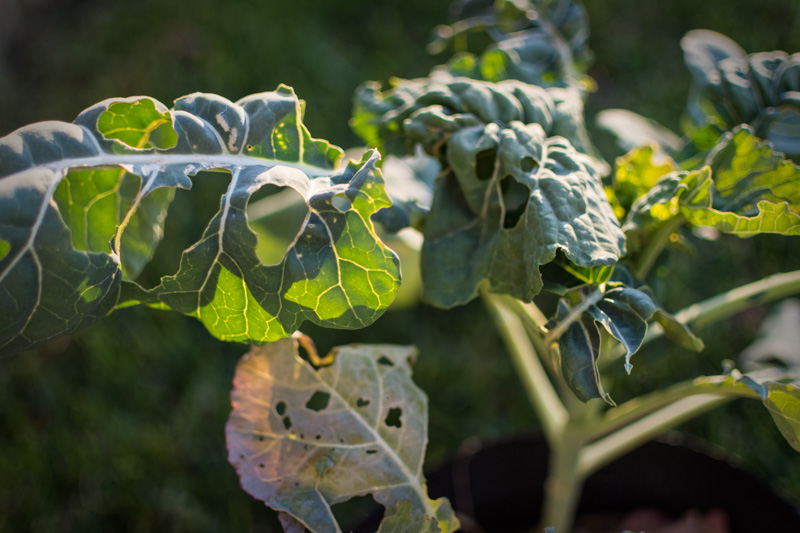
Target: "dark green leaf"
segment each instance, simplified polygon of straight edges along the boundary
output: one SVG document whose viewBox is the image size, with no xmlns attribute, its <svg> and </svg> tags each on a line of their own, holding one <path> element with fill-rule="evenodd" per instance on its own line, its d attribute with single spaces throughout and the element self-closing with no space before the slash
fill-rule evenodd
<svg viewBox="0 0 800 533">
<path fill-rule="evenodd" d="M 427 397 L 411 381 L 410 359 L 414 356 L 414 348 L 382 345 L 356 345 L 337 348 L 327 359 L 334 359 L 331 365 L 316 369 L 298 355 L 298 339 L 285 339 L 252 349 L 238 364 L 232 394 L 233 411 L 226 426 L 229 460 L 236 467 L 245 490 L 275 509 L 290 514 L 314 532 L 339 532 L 331 513 L 331 506 L 356 496 L 370 494 L 389 510 L 408 516 L 434 531 L 435 522 L 445 533 L 456 530 L 459 524 L 446 500 L 431 501 L 427 496 L 422 468 L 427 438 Z M 326 403 L 312 403 L 312 397 L 321 394 L 328 398 Z M 401 516 L 389 520 L 387 531 L 399 520 Z M 399 503 L 406 500 L 412 507 Z"/>
<path fill-rule="evenodd" d="M 601 189 L 599 179 L 591 159 L 577 151 L 561 137 L 546 138 L 541 126 L 513 122 L 504 130 L 495 125 L 462 130 L 449 141 L 447 155 L 451 171 L 440 176 L 435 183 L 434 202 L 424 230 L 425 241 L 422 252 L 422 268 L 426 299 L 437 305 L 448 307 L 466 302 L 473 298 L 480 283 L 488 279 L 492 291 L 508 294 L 528 302 L 543 288 L 538 266 L 551 262 L 559 249 L 576 265 L 587 268 L 614 265 L 624 251 L 624 237 Z"/>
<path fill-rule="evenodd" d="M 800 89 L 800 77 L 796 76 L 800 68 L 800 54 L 790 55 L 780 51 L 747 55 L 736 43 L 724 36 L 708 30 L 695 30 L 688 33 L 681 42 L 687 65 L 692 75 L 693 83 L 688 104 L 688 134 L 693 137 L 695 132 L 710 127 L 716 129 L 718 135 L 741 124 L 750 124 L 754 129 L 756 135 L 772 142 L 777 150 L 795 158 L 800 156 L 800 139 L 796 134 L 800 121 L 800 98 L 796 97 Z"/>
<path fill-rule="evenodd" d="M 578 318 L 572 322 L 558 340 L 562 373 L 568 386 L 580 400 L 586 402 L 592 399 L 600 398 L 611 405 L 615 405 L 612 399 L 603 389 L 597 365 L 597 358 L 599 354 L 599 337 L 590 331 L 591 321 Z M 555 320 L 559 322 L 568 319 L 572 309 L 562 298 L 559 302 Z"/>
</svg>

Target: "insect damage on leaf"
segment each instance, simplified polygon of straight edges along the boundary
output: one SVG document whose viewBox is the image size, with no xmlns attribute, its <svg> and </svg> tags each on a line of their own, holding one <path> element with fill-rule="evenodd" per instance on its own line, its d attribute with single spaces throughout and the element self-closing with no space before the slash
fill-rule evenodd
<svg viewBox="0 0 800 533">
<path fill-rule="evenodd" d="M 248 96 L 234 103 L 216 95 L 198 93 L 178 99 L 171 110 L 147 97 L 104 100 L 81 113 L 74 123 L 48 122 L 25 126 L 0 141 L 0 353 L 13 353 L 88 326 L 118 306 L 141 304 L 173 309 L 200 319 L 214 336 L 227 340 L 261 343 L 290 335 L 305 319 L 327 327 L 356 328 L 372 323 L 389 305 L 399 285 L 399 260 L 376 235 L 371 216 L 389 205 L 375 153 L 337 169 L 342 150 L 322 140 L 312 138 L 302 123 L 302 105 L 291 88 L 282 86 L 275 91 Z M 193 175 L 206 169 L 229 173 L 230 184 L 213 216 L 200 240 L 184 252 L 177 272 L 163 272 L 160 284 L 147 290 L 134 282 L 161 241 L 166 214 L 176 188 L 191 189 Z M 263 264 L 258 239 L 247 219 L 248 202 L 255 193 L 267 186 L 288 187 L 298 192 L 309 212 L 297 236 L 278 264 Z"/>
<path fill-rule="evenodd" d="M 454 531 L 458 523 L 445 500 L 433 501 L 428 498 L 422 473 L 422 466 L 427 439 L 427 397 L 412 383 L 410 361 L 416 352 L 413 348 L 383 345 L 353 345 L 334 348 L 331 365 L 316 369 L 299 356 L 296 337 L 253 348 L 237 365 L 232 396 L 233 409 L 226 428 L 230 462 L 236 467 L 245 490 L 275 509 L 291 515 L 313 531 L 339 531 L 330 511 L 331 506 L 357 495 L 370 494 L 389 510 L 397 504 L 402 512 L 410 512 L 409 504 L 422 522 L 437 522 L 443 532 Z"/>
</svg>

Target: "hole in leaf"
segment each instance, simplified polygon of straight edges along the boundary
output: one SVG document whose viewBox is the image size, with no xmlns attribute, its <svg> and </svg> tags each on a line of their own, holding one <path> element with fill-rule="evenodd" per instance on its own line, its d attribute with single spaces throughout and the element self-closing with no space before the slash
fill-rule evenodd
<svg viewBox="0 0 800 533">
<path fill-rule="evenodd" d="M 299 193 L 290 187 L 280 187 L 272 185 L 266 185 L 253 194 L 249 200 L 247 209 L 248 225 L 257 235 L 256 253 L 260 261 L 265 265 L 273 265 L 281 263 L 289 247 L 294 241 L 302 228 L 308 214 L 308 210 L 305 202 Z"/>
<path fill-rule="evenodd" d="M 378 363 L 385 366 L 390 366 L 388 367 L 394 366 L 394 364 L 389 358 L 385 356 L 381 356 L 378 360 Z"/>
<path fill-rule="evenodd" d="M 262 463 L 260 463 L 259 466 L 259 468 L 264 468 L 264 464 Z"/>
<path fill-rule="evenodd" d="M 475 157 L 476 175 L 479 180 L 489 180 L 492 176 L 494 172 L 495 161 L 497 153 L 496 149 L 488 149 L 477 153 Z"/>
<path fill-rule="evenodd" d="M 370 401 L 366 399 L 362 398 L 359 398 L 356 403 L 357 407 L 364 407 L 368 405 L 369 405 Z"/>
<path fill-rule="evenodd" d="M 290 418 L 289 416 L 285 416 L 282 420 L 284 426 L 286 430 L 288 430 L 292 427 L 292 423 Z"/>
<path fill-rule="evenodd" d="M 279 416 L 283 416 L 285 414 L 287 407 L 286 403 L 282 401 L 281 401 L 276 404 L 275 408 L 276 412 Z"/>
<path fill-rule="evenodd" d="M 328 405 L 330 397 L 330 394 L 323 391 L 316 391 L 311 397 L 306 404 L 305 407 L 315 412 L 319 412 L 325 409 Z"/>
<path fill-rule="evenodd" d="M 331 202 L 334 207 L 341 212 L 344 213 L 351 209 L 352 205 L 351 201 L 347 197 L 343 195 L 337 195 L 332 198 Z"/>
<path fill-rule="evenodd" d="M 521 169 L 525 172 L 531 172 L 539 167 L 538 162 L 533 158 L 528 156 L 523 158 L 520 162 Z"/>
<path fill-rule="evenodd" d="M 371 495 L 358 496 L 332 506 L 331 510 L 337 523 L 342 525 L 342 531 L 351 531 L 355 528 L 355 524 L 363 525 L 358 529 L 362 531 L 377 531 L 380 521 L 383 517 L 383 507 L 375 501 Z M 373 525 L 373 519 L 378 520 Z"/>
<path fill-rule="evenodd" d="M 368 449 L 367 451 L 366 449 L 366 454 L 370 455 L 378 453 L 376 449 Z"/>
<path fill-rule="evenodd" d="M 137 278 L 137 283 L 148 289 L 157 286 L 164 275 L 171 275 L 178 271 L 183 251 L 200 241 L 207 226 L 220 209 L 221 196 L 225 194 L 230 180 L 230 175 L 224 175 L 218 172 L 199 172 L 192 178 L 192 190 L 176 189 L 173 200 L 169 208 L 169 214 L 181 213 L 181 216 L 166 216 L 163 238 L 156 248 L 153 256 Z M 153 194 L 159 194 L 157 189 Z M 126 231 L 131 231 L 130 225 Z"/>
<path fill-rule="evenodd" d="M 263 442 L 264 440 L 264 436 L 262 435 L 260 435 L 257 437 L 260 442 Z"/>
<path fill-rule="evenodd" d="M 506 176 L 501 182 L 501 189 L 503 200 L 503 204 L 506 210 L 503 222 L 503 227 L 508 229 L 516 227 L 525 212 L 530 195 L 530 189 L 525 185 L 519 182 L 511 176 Z"/>
<path fill-rule="evenodd" d="M 321 438 L 321 434 L 320 436 L 319 434 L 315 436 L 316 441 L 317 440 L 320 440 Z"/>
<path fill-rule="evenodd" d="M 401 419 L 402 413 L 402 409 L 398 407 L 394 408 L 390 408 L 385 419 L 385 424 L 390 427 L 394 427 L 398 428 L 402 427 L 402 423 Z"/>
</svg>

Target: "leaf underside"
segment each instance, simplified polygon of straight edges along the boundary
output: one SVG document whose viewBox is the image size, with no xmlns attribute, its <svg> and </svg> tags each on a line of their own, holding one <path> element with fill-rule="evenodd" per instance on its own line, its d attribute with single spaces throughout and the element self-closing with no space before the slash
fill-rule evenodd
<svg viewBox="0 0 800 533">
<path fill-rule="evenodd" d="M 314 532 L 340 531 L 330 511 L 331 505 L 369 493 L 389 511 L 396 506 L 399 513 L 411 516 L 413 510 L 421 524 L 439 523 L 432 531 L 454 531 L 458 523 L 445 499 L 435 502 L 428 499 L 422 472 L 424 453 L 427 442 L 427 398 L 411 381 L 410 359 L 416 354 L 414 348 L 383 345 L 355 345 L 336 348 L 332 354 L 334 361 L 330 366 L 315 369 L 298 355 L 298 339 L 285 339 L 260 347 L 254 347 L 237 365 L 232 394 L 233 411 L 226 426 L 229 460 L 237 469 L 244 489 L 273 508 L 291 515 Z M 391 524 L 400 518 L 387 518 L 386 531 L 392 531 Z"/>
</svg>

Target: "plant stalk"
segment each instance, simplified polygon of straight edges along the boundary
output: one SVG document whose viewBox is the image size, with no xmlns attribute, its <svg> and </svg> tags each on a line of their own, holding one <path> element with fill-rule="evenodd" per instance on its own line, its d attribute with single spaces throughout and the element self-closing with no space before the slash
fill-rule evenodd
<svg viewBox="0 0 800 533">
<path fill-rule="evenodd" d="M 495 322 L 497 328 L 510 354 L 517 371 L 521 377 L 529 399 L 540 420 L 549 444 L 553 446 L 566 425 L 568 417 L 568 412 L 552 385 L 520 318 L 503 303 L 502 298 L 482 289 L 481 294 Z"/>
<path fill-rule="evenodd" d="M 676 319 L 684 323 L 690 324 L 694 327 L 703 327 L 725 319 L 743 310 L 789 296 L 800 293 L 800 270 L 786 273 L 775 274 L 749 284 L 741 286 L 698 303 L 689 306 L 675 314 Z M 650 324 L 641 346 L 658 338 L 664 334 L 663 329 L 657 324 Z M 610 354 L 609 361 L 615 360 L 625 354 L 625 348 L 620 345 Z"/>
<path fill-rule="evenodd" d="M 577 473 L 582 476 L 590 475 L 600 468 L 657 436 L 665 431 L 702 413 L 735 399 L 737 396 L 714 394 L 699 394 L 679 400 L 619 429 L 605 437 L 584 447 L 581 451 L 578 458 Z"/>
<path fill-rule="evenodd" d="M 583 443 L 567 429 L 561 436 L 557 446 L 550 446 L 550 472 L 546 481 L 542 525 L 546 527 L 554 527 L 557 532 L 566 532 L 571 531 L 586 476 L 581 474 L 579 467 L 579 460 Z"/>
</svg>

